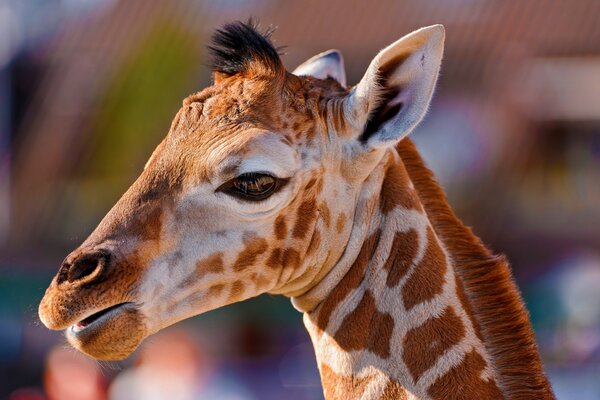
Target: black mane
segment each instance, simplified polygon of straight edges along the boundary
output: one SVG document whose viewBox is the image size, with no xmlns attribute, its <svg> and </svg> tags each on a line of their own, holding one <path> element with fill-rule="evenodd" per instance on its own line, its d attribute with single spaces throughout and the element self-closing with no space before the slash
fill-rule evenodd
<svg viewBox="0 0 600 400">
<path fill-rule="evenodd" d="M 251 20 L 247 22 L 236 21 L 232 23 L 228 23 L 214 33 L 211 42 L 208 48 L 212 56 L 212 65 L 213 71 L 220 72 L 229 75 L 234 75 L 246 71 L 251 62 L 259 62 L 269 69 L 276 71 L 284 67 L 283 66 L 278 53 L 278 49 L 274 47 L 270 39 L 273 29 L 269 29 L 264 34 L 257 31 L 258 24 Z"/>
</svg>

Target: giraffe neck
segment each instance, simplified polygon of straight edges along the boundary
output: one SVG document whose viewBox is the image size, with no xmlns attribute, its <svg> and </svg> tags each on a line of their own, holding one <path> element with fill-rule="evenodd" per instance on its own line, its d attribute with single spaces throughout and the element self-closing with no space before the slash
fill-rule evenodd
<svg viewBox="0 0 600 400">
<path fill-rule="evenodd" d="M 344 274 L 314 309 L 304 314 L 304 321 L 313 342 L 327 399 L 468 398 L 503 398 L 519 392 L 512 381 L 502 376 L 502 353 L 493 350 L 494 340 L 486 340 L 485 334 L 494 334 L 488 329 L 481 329 L 486 316 L 479 316 L 460 265 L 461 254 L 454 254 L 456 243 L 447 243 L 447 238 L 439 233 L 439 221 L 430 217 L 432 211 L 427 201 L 421 201 L 423 182 L 413 183 L 415 176 L 407 170 L 397 153 L 382 165 L 385 178 L 380 181 L 380 190 L 372 202 L 363 205 L 369 212 L 357 208 L 357 214 L 369 217 L 354 221 L 363 228 L 353 231 L 347 249 L 339 264 Z M 540 386 L 537 398 L 552 398 L 552 393 L 545 379 L 537 353 L 531 359 L 533 369 L 539 368 L 539 374 L 531 378 Z M 400 145 L 399 150 L 403 160 L 417 153 L 404 154 Z M 529 389 L 534 386 L 524 381 L 520 386 Z M 311 294 L 326 290 L 318 285 Z M 536 347 L 531 338 L 525 347 Z M 513 297 L 521 301 L 516 291 Z"/>
</svg>

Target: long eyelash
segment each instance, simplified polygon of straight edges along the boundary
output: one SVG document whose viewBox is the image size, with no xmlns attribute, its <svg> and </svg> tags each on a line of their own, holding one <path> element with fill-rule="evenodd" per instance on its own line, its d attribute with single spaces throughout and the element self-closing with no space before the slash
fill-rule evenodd
<svg viewBox="0 0 600 400">
<path fill-rule="evenodd" d="M 222 185 L 218 190 L 234 197 L 247 201 L 261 201 L 266 199 L 278 191 L 288 183 L 289 179 L 283 179 L 277 178 L 267 173 L 253 172 L 249 172 L 240 175 Z M 263 184 L 267 188 L 261 189 Z"/>
</svg>

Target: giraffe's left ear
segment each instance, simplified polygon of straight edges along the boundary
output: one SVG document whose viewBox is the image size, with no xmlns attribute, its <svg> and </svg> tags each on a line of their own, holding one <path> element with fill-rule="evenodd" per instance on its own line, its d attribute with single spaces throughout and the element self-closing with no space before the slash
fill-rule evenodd
<svg viewBox="0 0 600 400">
<path fill-rule="evenodd" d="M 343 58 L 341 52 L 338 50 L 330 50 L 319 54 L 309 59 L 296 68 L 293 72 L 294 75 L 300 76 L 305 75 L 312 76 L 319 79 L 323 79 L 332 78 L 336 80 L 344 87 L 346 86 L 346 77 Z"/>
<path fill-rule="evenodd" d="M 344 114 L 358 131 L 358 140 L 370 147 L 392 146 L 411 132 L 422 119 L 428 108 L 438 76 L 442 57 L 445 33 L 442 25 L 434 25 L 417 30 L 402 38 L 381 51 L 373 60 L 359 83 L 348 96 L 344 105 Z"/>
</svg>

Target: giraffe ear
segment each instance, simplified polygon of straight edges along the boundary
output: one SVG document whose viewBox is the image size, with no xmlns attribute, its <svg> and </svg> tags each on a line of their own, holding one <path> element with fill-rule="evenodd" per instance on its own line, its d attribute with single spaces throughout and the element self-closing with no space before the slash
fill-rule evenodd
<svg viewBox="0 0 600 400">
<path fill-rule="evenodd" d="M 438 76 L 442 57 L 445 33 L 442 25 L 434 25 L 417 30 L 405 36 L 381 51 L 372 61 L 362 79 L 349 95 L 344 104 L 345 115 L 352 120 L 352 125 L 360 130 L 359 139 L 362 143 L 375 147 L 392 146 L 412 131 L 425 115 L 431 99 Z"/>
<path fill-rule="evenodd" d="M 306 75 L 321 79 L 333 78 L 339 82 L 342 86 L 346 87 L 346 77 L 343 58 L 341 52 L 338 50 L 330 50 L 314 56 L 303 63 L 294 70 L 293 73 L 298 76 Z"/>
</svg>

